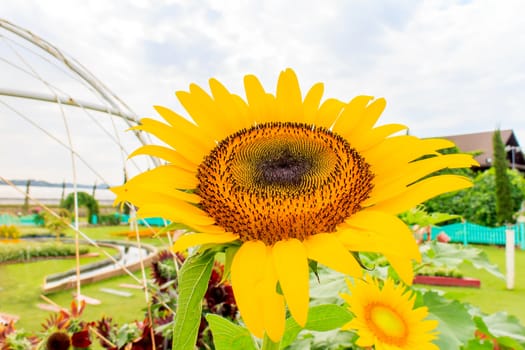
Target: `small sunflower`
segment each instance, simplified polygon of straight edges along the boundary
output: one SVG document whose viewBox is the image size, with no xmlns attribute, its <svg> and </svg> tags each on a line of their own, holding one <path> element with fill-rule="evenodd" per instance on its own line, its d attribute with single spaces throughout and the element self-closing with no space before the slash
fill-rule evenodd
<svg viewBox="0 0 525 350">
<path fill-rule="evenodd" d="M 470 155 L 440 155 L 437 150 L 452 147 L 452 142 L 439 139 L 421 139 L 409 135 L 391 136 L 407 127 L 396 123 L 374 127 L 386 104 L 385 100 L 360 95 L 347 103 L 331 98 L 322 102 L 323 84 L 315 84 L 303 98 L 295 72 L 289 68 L 280 74 L 275 95 L 265 91 L 257 78 L 251 75 L 244 77 L 246 100 L 230 92 L 214 78 L 209 81 L 211 95 L 194 83 L 188 90 L 175 93 L 191 117 L 191 121 L 164 107 L 154 107 L 168 124 L 147 117 L 134 129 L 151 133 L 168 146 L 145 145 L 131 155 L 151 155 L 166 160 L 166 164 L 132 178 L 124 185 L 112 189 L 117 196 L 116 202 L 128 201 L 139 207 L 138 217 L 160 217 L 189 226 L 192 231 L 177 240 L 173 248 L 177 252 L 196 245 L 238 242 L 240 246 L 231 265 L 231 281 L 241 315 L 252 333 L 261 338 L 266 332 L 272 340 L 279 340 L 284 332 L 285 304 L 296 321 L 303 326 L 307 318 L 309 298 L 309 258 L 348 275 L 360 276 L 362 271 L 351 252 L 367 251 L 383 253 L 405 282 L 412 283 L 412 260 L 420 260 L 420 253 L 409 229 L 396 215 L 438 194 L 472 186 L 468 179 L 455 175 L 427 176 L 440 169 L 466 167 L 476 164 Z"/>
<path fill-rule="evenodd" d="M 357 280 L 354 285 L 348 283 L 351 295 L 342 295 L 349 305 L 349 309 L 356 317 L 342 328 L 356 330 L 359 337 L 356 343 L 360 346 L 365 347 L 375 346 L 375 350 L 400 350 L 407 349 L 430 350 L 439 350 L 431 341 L 437 338 L 437 334 L 434 330 L 439 322 L 435 320 L 424 320 L 428 314 L 427 307 L 414 308 L 415 297 L 401 285 L 396 286 L 393 280 L 388 278 L 380 289 L 379 282 L 368 275 L 364 280 Z"/>
</svg>

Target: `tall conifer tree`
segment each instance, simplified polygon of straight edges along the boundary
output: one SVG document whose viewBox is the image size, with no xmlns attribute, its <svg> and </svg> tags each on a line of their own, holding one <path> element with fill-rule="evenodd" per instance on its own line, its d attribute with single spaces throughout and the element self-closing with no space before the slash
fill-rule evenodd
<svg viewBox="0 0 525 350">
<path fill-rule="evenodd" d="M 505 146 L 502 140 L 500 131 L 498 128 L 493 135 L 493 148 L 494 160 L 493 165 L 495 169 L 496 191 L 496 212 L 497 222 L 501 225 L 511 223 L 513 219 L 513 213 L 511 195 L 511 186 L 510 181 L 507 175 L 508 163 L 506 156 Z"/>
</svg>

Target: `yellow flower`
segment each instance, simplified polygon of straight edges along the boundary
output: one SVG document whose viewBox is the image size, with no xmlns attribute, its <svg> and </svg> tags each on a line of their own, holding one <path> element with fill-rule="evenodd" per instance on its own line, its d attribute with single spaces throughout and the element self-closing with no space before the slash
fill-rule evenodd
<svg viewBox="0 0 525 350">
<path fill-rule="evenodd" d="M 426 307 L 413 308 L 415 297 L 401 285 L 396 286 L 393 280 L 388 278 L 381 289 L 377 281 L 368 275 L 364 280 L 357 280 L 354 285 L 348 283 L 351 295 L 342 295 L 349 305 L 349 309 L 356 316 L 342 329 L 352 329 L 357 331 L 359 338 L 356 343 L 360 346 L 365 347 L 375 346 L 375 350 L 400 350 L 404 349 L 433 350 L 438 350 L 437 346 L 430 342 L 438 337 L 434 330 L 439 322 L 435 320 L 423 320 L 429 315 Z"/>
<path fill-rule="evenodd" d="M 240 242 L 240 247 L 232 262 L 231 279 L 237 303 L 244 321 L 252 333 L 261 338 L 266 332 L 272 340 L 278 341 L 284 332 L 285 302 L 293 318 L 301 325 L 306 323 L 309 300 L 309 258 L 348 275 L 361 276 L 361 268 L 349 251 L 381 252 L 408 284 L 413 279 L 412 260 L 420 260 L 420 254 L 410 231 L 395 215 L 439 194 L 471 186 L 470 181 L 460 176 L 444 175 L 420 179 L 439 169 L 463 167 L 475 164 L 469 155 L 440 155 L 435 151 L 453 146 L 448 140 L 422 139 L 412 136 L 390 136 L 406 127 L 394 123 L 373 128 L 386 104 L 384 99 L 374 99 L 370 96 L 358 96 L 347 103 L 334 99 L 327 99 L 322 104 L 323 85 L 319 83 L 313 86 L 303 98 L 296 75 L 290 68 L 280 74 L 275 95 L 265 91 L 254 75 L 245 76 L 246 101 L 229 91 L 215 79 L 209 80 L 211 96 L 197 85 L 191 84 L 188 92 L 180 91 L 175 94 L 194 122 L 164 107 L 154 107 L 168 124 L 146 118 L 135 129 L 151 133 L 169 146 L 147 145 L 135 151 L 132 156 L 148 154 L 166 160 L 167 164 L 141 174 L 113 190 L 117 196 L 116 202 L 128 201 L 139 207 L 139 217 L 160 217 L 189 226 L 193 231 L 176 240 L 173 250 L 180 251 L 196 245 Z"/>
</svg>

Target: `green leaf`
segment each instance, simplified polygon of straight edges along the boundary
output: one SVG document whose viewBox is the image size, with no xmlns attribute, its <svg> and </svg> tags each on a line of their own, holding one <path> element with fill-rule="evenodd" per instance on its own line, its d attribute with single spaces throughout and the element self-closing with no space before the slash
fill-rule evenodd
<svg viewBox="0 0 525 350">
<path fill-rule="evenodd" d="M 499 278 L 505 278 L 499 270 L 498 266 L 490 262 L 488 257 L 483 250 L 470 246 L 464 246 L 460 244 L 441 243 L 435 241 L 421 246 L 423 253 L 423 265 L 435 267 L 446 267 L 452 269 L 459 268 L 462 263 L 465 262 L 471 263 L 476 269 L 484 269 L 488 272 Z"/>
<path fill-rule="evenodd" d="M 348 289 L 345 280 L 345 275 L 335 271 L 324 268 L 320 265 L 318 268 L 318 276 L 312 275 L 310 279 L 310 295 L 313 305 L 332 304 L 342 303 L 339 293 Z"/>
<path fill-rule="evenodd" d="M 306 323 L 304 329 L 314 331 L 319 331 L 323 332 L 339 328 L 349 322 L 354 317 L 346 307 L 331 304 L 313 306 L 308 313 L 308 318 Z M 290 317 L 286 321 L 285 332 L 282 340 L 281 341 L 281 348 L 284 348 L 292 343 L 303 328 L 299 325 L 298 325 L 294 319 Z"/>
<path fill-rule="evenodd" d="M 433 342 L 441 349 L 459 349 L 463 345 L 468 343 L 468 341 L 474 337 L 475 327 L 471 316 L 464 305 L 457 301 L 453 301 L 440 296 L 434 292 L 428 292 L 423 295 L 423 304 L 429 308 L 429 319 L 434 319 L 440 321 L 437 330 L 439 333 L 438 339 Z"/>
<path fill-rule="evenodd" d="M 496 338 L 499 344 L 518 350 L 524 349 L 525 339 L 525 327 L 523 327 L 515 316 L 509 315 L 505 312 L 499 312 L 490 315 L 484 316 L 482 318 L 488 329 L 490 335 Z"/>
<path fill-rule="evenodd" d="M 235 324 L 224 318 L 214 314 L 208 314 L 206 317 L 212 332 L 215 348 L 217 350 L 257 350 L 250 333 L 246 328 Z"/>
<path fill-rule="evenodd" d="M 194 350 L 201 318 L 202 312 L 202 300 L 207 289 L 214 261 L 215 252 L 207 251 L 200 254 L 193 255 L 185 261 L 180 271 L 179 278 L 179 294 L 177 304 L 177 308 L 174 321 L 173 336 L 173 349 L 184 350 Z"/>
<path fill-rule="evenodd" d="M 302 332 L 299 338 L 292 344 L 285 350 L 343 350 L 356 349 L 355 344 L 355 334 L 349 331 L 333 330 L 326 332 Z"/>
<path fill-rule="evenodd" d="M 466 350 L 492 350 L 494 349 L 494 345 L 491 340 L 485 339 L 472 339 L 461 349 Z"/>
<path fill-rule="evenodd" d="M 226 280 L 230 276 L 231 266 L 234 257 L 240 247 L 239 245 L 232 245 L 225 249 L 225 255 L 224 268 L 223 279 Z"/>
<path fill-rule="evenodd" d="M 480 249 L 475 248 L 480 251 L 478 254 L 467 259 L 466 260 L 470 262 L 476 269 L 484 269 L 488 272 L 497 277 L 501 279 L 505 278 L 503 274 L 499 270 L 498 265 L 491 263 L 486 253 Z"/>
<path fill-rule="evenodd" d="M 320 282 L 318 268 L 318 262 L 314 260 L 309 260 L 308 262 L 310 271 L 312 272 L 317 279 L 318 282 Z"/>
<path fill-rule="evenodd" d="M 172 231 L 184 229 L 186 228 L 186 226 L 182 224 L 174 222 L 173 222 L 168 225 L 162 228 L 154 234 L 154 237 L 158 237 L 163 235 L 167 232 Z"/>
</svg>

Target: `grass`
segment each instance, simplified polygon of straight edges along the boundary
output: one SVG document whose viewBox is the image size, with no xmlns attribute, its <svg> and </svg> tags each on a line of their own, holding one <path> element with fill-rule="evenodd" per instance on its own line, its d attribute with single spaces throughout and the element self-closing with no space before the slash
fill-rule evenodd
<svg viewBox="0 0 525 350">
<path fill-rule="evenodd" d="M 80 230 L 89 237 L 94 240 L 126 240 L 136 242 L 135 238 L 129 239 L 125 236 L 121 235 L 122 233 L 130 231 L 128 226 L 122 225 L 120 226 L 95 226 L 81 227 Z M 168 241 L 165 235 L 163 237 L 155 238 L 141 238 L 142 243 L 150 244 L 159 247 L 168 247 L 169 245 Z M 66 236 L 72 238 L 74 237 L 75 233 L 74 229 L 67 229 L 65 232 Z"/>
<path fill-rule="evenodd" d="M 40 289 L 44 276 L 56 272 L 60 272 L 74 267 L 75 261 L 71 260 L 47 260 L 42 262 L 6 265 L 0 265 L 0 308 L 3 312 L 15 314 L 22 316 L 16 327 L 34 331 L 42 329 L 40 325 L 51 313 L 37 309 L 36 304 L 42 302 L 40 298 Z M 505 286 L 505 281 L 493 276 L 484 270 L 477 270 L 469 265 L 461 266 L 465 276 L 479 278 L 482 283 L 481 289 L 448 287 L 437 287 L 459 300 L 471 303 L 487 313 L 505 311 L 516 316 L 525 324 L 525 272 L 525 251 L 516 250 L 516 288 L 512 291 L 506 291 Z M 109 315 L 119 324 L 143 319 L 144 315 L 145 301 L 144 294 L 139 290 L 129 289 L 125 290 L 133 293 L 133 297 L 121 297 L 99 291 L 102 287 L 123 290 L 119 285 L 123 283 L 137 283 L 129 276 L 125 275 L 94 284 L 82 286 L 82 294 L 102 301 L 102 305 L 87 305 L 83 319 L 90 321 L 98 320 L 104 315 Z M 129 230 L 128 226 L 113 226 L 109 227 L 85 227 L 81 230 L 93 239 L 115 239 L 128 240 L 125 236 L 115 235 Z M 500 270 L 504 273 L 504 249 L 490 246 L 480 246 L 488 255 L 491 261 L 500 266 Z M 68 307 L 72 299 L 72 291 L 68 290 L 48 295 L 48 297 L 61 306 Z M 154 245 L 168 247 L 167 238 L 160 239 L 154 238 L 146 238 L 141 241 Z M 66 232 L 67 237 L 73 237 L 74 233 L 71 229 Z M 92 262 L 92 258 L 84 258 L 82 264 Z"/>
<path fill-rule="evenodd" d="M 30 331 L 40 331 L 42 322 L 52 313 L 39 309 L 36 305 L 44 302 L 40 297 L 44 277 L 53 273 L 65 271 L 75 267 L 75 259 L 53 259 L 36 262 L 0 265 L 0 310 L 6 313 L 18 315 L 22 317 L 17 323 L 17 327 Z M 121 283 L 134 284 L 138 283 L 129 275 L 124 275 L 96 283 L 82 286 L 82 294 L 100 300 L 102 305 L 87 305 L 83 315 L 84 320 L 95 321 L 108 314 L 119 324 L 144 319 L 145 298 L 142 291 L 133 289 L 125 289 L 119 286 Z M 81 231 L 93 240 L 129 240 L 124 236 L 116 234 L 129 231 L 129 226 L 94 226 L 92 227 L 81 227 Z M 68 307 L 73 299 L 73 289 L 46 295 L 54 302 L 63 307 Z M 110 294 L 100 291 L 101 287 L 127 291 L 134 294 L 130 297 L 123 297 Z M 141 242 L 158 246 L 168 246 L 167 239 L 151 238 L 143 238 Z M 81 259 L 81 264 L 87 264 L 105 258 L 102 252 L 99 257 Z M 46 233 L 40 228 L 24 228 L 23 234 L 37 233 Z M 74 230 L 68 228 L 65 232 L 67 238 L 74 238 Z M 104 247 L 103 249 L 114 256 L 115 250 Z M 90 252 L 99 252 L 98 248 L 90 247 Z M 140 277 L 140 271 L 134 275 Z"/>
<path fill-rule="evenodd" d="M 42 261 L 0 265 L 0 276 L 2 276 L 0 287 L 0 311 L 7 313 L 21 316 L 16 327 L 38 332 L 41 328 L 40 324 L 49 316 L 50 312 L 39 309 L 36 305 L 45 302 L 40 298 L 41 290 L 45 276 L 53 273 L 62 272 L 75 267 L 75 259 L 47 259 Z M 105 287 L 114 288 L 120 283 L 130 283 L 134 282 L 130 276 L 123 276 L 94 285 L 83 286 L 82 291 L 85 295 L 97 297 L 88 293 L 95 288 Z M 101 306 L 88 306 L 85 313 L 90 319 L 95 319 L 102 314 L 108 302 L 118 306 L 114 296 L 109 295 Z M 71 290 L 47 295 L 52 300 L 63 307 L 68 307 L 73 298 Z M 87 264 L 106 258 L 101 254 L 97 257 L 81 257 L 81 264 Z M 144 298 L 142 293 L 136 293 L 141 295 L 136 298 L 142 302 L 133 301 L 133 305 L 144 305 Z M 117 251 L 108 247 L 103 249 L 114 256 Z M 129 314 L 121 318 L 115 311 L 116 318 L 125 321 Z M 90 252 L 99 252 L 98 248 L 90 247 Z M 127 311 L 131 308 L 125 307 L 123 311 Z"/>
<path fill-rule="evenodd" d="M 472 277 L 481 280 L 481 288 L 445 287 L 434 288 L 446 292 L 449 296 L 462 301 L 467 302 L 478 307 L 485 313 L 492 313 L 500 311 L 505 311 L 510 314 L 516 316 L 525 326 L 525 251 L 516 249 L 515 254 L 515 286 L 514 290 L 507 290 L 505 280 L 498 278 L 483 270 L 477 270 L 468 263 L 460 267 L 465 277 Z M 478 246 L 486 252 L 491 262 L 498 265 L 502 273 L 505 273 L 505 250 L 503 247 L 491 246 Z"/>
</svg>

